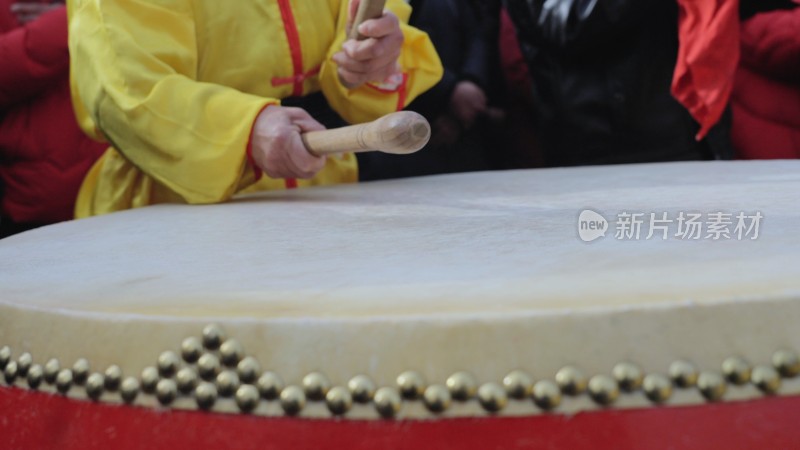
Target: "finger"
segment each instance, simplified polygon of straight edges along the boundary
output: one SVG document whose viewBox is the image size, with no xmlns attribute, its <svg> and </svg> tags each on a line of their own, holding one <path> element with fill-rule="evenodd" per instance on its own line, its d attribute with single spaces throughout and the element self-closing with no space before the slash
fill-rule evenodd
<svg viewBox="0 0 800 450">
<path fill-rule="evenodd" d="M 320 123 L 315 119 L 304 109 L 296 107 L 287 107 L 286 110 L 293 125 L 297 126 L 300 132 L 319 131 L 325 129 L 325 126 Z"/>
<path fill-rule="evenodd" d="M 301 139 L 298 137 L 293 146 L 288 153 L 287 163 L 287 167 L 293 171 L 295 177 L 304 179 L 311 178 L 325 166 L 326 160 L 324 156 L 319 157 L 310 154 L 303 144 Z"/>
<path fill-rule="evenodd" d="M 299 119 L 293 123 L 299 127 L 299 132 L 304 133 L 315 131 L 321 131 L 326 129 L 326 127 L 313 118 L 308 119 Z"/>
<path fill-rule="evenodd" d="M 369 66 L 367 62 L 359 61 L 353 59 L 349 57 L 343 52 L 339 52 L 333 55 L 332 60 L 341 68 L 350 72 L 356 73 L 365 74 L 369 72 Z"/>
<path fill-rule="evenodd" d="M 361 74 L 350 72 L 340 67 L 338 71 L 339 78 L 343 85 L 351 89 L 357 87 L 361 85 L 367 81 L 365 74 Z"/>
<path fill-rule="evenodd" d="M 474 97 L 468 101 L 471 108 L 477 111 L 481 111 L 485 110 L 487 106 L 487 102 L 485 98 L 478 97 Z"/>
<path fill-rule="evenodd" d="M 371 78 L 370 76 L 370 81 L 383 81 L 388 79 L 400 71 L 399 67 L 395 60 L 384 67 L 375 72 Z"/>
<path fill-rule="evenodd" d="M 368 63 L 349 60 L 345 63 L 339 64 L 339 68 L 356 76 L 373 80 L 378 79 L 382 80 L 387 77 L 399 71 L 396 62 L 397 58 L 387 58 L 385 62 L 383 59 L 369 62 Z"/>
<path fill-rule="evenodd" d="M 261 168 L 268 177 L 275 179 L 285 178 L 293 176 L 291 171 L 286 166 L 285 160 L 274 154 L 269 156 L 265 163 Z"/>
<path fill-rule="evenodd" d="M 358 28 L 359 33 L 365 37 L 380 38 L 391 34 L 400 30 L 399 21 L 396 15 L 390 11 L 385 11 L 381 17 L 364 21 Z"/>
<path fill-rule="evenodd" d="M 383 57 L 394 57 L 399 55 L 402 45 L 404 39 L 402 33 L 398 32 L 378 39 L 374 38 L 365 39 L 361 41 L 349 40 L 343 44 L 342 49 L 348 57 L 358 61 L 366 61 Z"/>
</svg>

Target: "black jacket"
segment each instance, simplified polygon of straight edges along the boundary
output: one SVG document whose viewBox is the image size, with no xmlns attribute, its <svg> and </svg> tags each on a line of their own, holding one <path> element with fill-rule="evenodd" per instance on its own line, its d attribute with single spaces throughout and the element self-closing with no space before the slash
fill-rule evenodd
<svg viewBox="0 0 800 450">
<path fill-rule="evenodd" d="M 446 111 L 453 90 L 459 81 L 470 80 L 482 87 L 485 91 L 491 89 L 493 80 L 490 67 L 496 65 L 497 52 L 492 37 L 487 35 L 486 28 L 492 26 L 492 19 L 478 17 L 469 0 L 411 0 L 413 11 L 409 23 L 415 27 L 427 32 L 442 62 L 444 70 L 442 80 L 435 86 L 418 97 L 408 108 L 421 113 L 431 120 Z"/>
<path fill-rule="evenodd" d="M 521 46 L 533 79 L 537 126 L 547 164 L 552 166 L 730 158 L 733 151 L 728 137 L 730 118 L 727 114 L 704 141 L 698 143 L 694 138 L 699 128 L 686 109 L 671 96 L 670 88 L 678 50 L 678 10 L 676 0 L 506 0 L 506 5 L 517 29 Z"/>
</svg>

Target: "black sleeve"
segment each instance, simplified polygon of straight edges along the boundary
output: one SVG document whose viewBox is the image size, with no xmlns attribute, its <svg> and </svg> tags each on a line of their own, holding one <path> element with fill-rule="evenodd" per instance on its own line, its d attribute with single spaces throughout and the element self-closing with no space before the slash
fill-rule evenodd
<svg viewBox="0 0 800 450">
<path fill-rule="evenodd" d="M 460 78 L 476 82 L 486 90 L 490 83 L 490 73 L 496 46 L 499 29 L 499 2 L 484 1 L 475 2 L 468 0 L 462 0 L 460 4 L 461 10 L 460 14 L 462 18 L 461 29 L 465 46 L 464 54 L 465 58 L 461 69 Z"/>
</svg>

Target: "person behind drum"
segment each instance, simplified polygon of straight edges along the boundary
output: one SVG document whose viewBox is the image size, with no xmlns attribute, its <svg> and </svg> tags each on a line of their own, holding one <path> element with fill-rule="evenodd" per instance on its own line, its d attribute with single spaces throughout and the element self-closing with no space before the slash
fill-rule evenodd
<svg viewBox="0 0 800 450">
<path fill-rule="evenodd" d="M 413 10 L 409 23 L 428 33 L 442 60 L 444 73 L 441 81 L 410 104 L 408 109 L 420 113 L 430 121 L 432 129 L 431 141 L 419 152 L 408 155 L 395 155 L 376 152 L 359 153 L 360 180 L 364 181 L 457 172 L 487 170 L 495 167 L 493 156 L 501 154 L 508 146 L 500 143 L 503 134 L 502 123 L 505 113 L 499 106 L 499 66 L 496 36 L 496 21 L 483 15 L 478 3 L 471 0 L 409 0 Z"/>
<path fill-rule="evenodd" d="M 426 34 L 405 24 L 411 9 L 401 0 L 389 0 L 383 16 L 360 24 L 358 31 L 369 39 L 362 41 L 344 39 L 359 2 L 340 0 L 253 0 L 230 2 L 215 0 L 103 0 L 68 0 L 73 95 L 80 124 L 86 133 L 111 145 L 86 176 L 76 203 L 76 217 L 84 217 L 163 202 L 197 204 L 223 202 L 237 193 L 357 181 L 357 167 L 353 154 L 329 158 L 311 156 L 302 144 L 300 133 L 324 128 L 302 108 L 282 106 L 282 102 L 321 92 L 334 111 L 351 123 L 368 121 L 402 108 L 442 77 L 441 62 Z"/>
<path fill-rule="evenodd" d="M 731 159 L 734 153 L 731 137 L 731 115 L 728 103 L 739 53 L 738 31 L 740 11 L 775 9 L 790 0 L 727 0 L 712 2 L 679 0 L 503 0 L 515 25 L 533 80 L 535 128 L 548 166 L 658 162 L 688 160 Z M 498 11 L 500 0 L 486 0 Z"/>
</svg>

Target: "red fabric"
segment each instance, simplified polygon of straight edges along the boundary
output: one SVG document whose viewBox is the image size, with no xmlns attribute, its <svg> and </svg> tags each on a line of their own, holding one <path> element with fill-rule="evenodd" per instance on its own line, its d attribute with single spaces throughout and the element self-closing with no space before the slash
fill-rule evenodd
<svg viewBox="0 0 800 450">
<path fill-rule="evenodd" d="M 396 107 L 396 111 L 401 111 L 405 108 L 406 104 L 407 96 L 407 90 L 408 74 L 403 72 L 402 77 L 402 81 L 398 88 L 398 99 Z"/>
<path fill-rule="evenodd" d="M 700 129 L 696 137 L 699 141 L 705 136 L 713 125 L 718 122 L 728 103 L 733 85 L 733 78 L 739 58 L 738 0 L 678 0 L 679 10 L 679 49 L 671 90 L 672 94 L 689 112 L 700 125 Z"/>
<path fill-rule="evenodd" d="M 304 75 L 301 45 L 299 34 L 289 0 L 277 0 L 280 10 L 285 31 L 290 48 L 293 66 L 294 75 L 293 79 L 293 96 L 298 97 L 303 94 L 303 82 L 305 79 Z"/>
<path fill-rule="evenodd" d="M 800 397 L 773 397 L 744 402 L 733 402 L 684 407 L 669 407 L 634 410 L 609 410 L 571 415 L 556 414 L 524 417 L 444 419 L 427 421 L 308 420 L 289 418 L 267 418 L 183 411 L 151 410 L 71 400 L 60 396 L 3 387 L 0 391 L 0 447 L 12 449 L 59 449 L 64 450 L 109 449 L 121 450 L 142 449 L 244 450 L 251 449 L 428 449 L 565 449 L 576 450 L 673 449 L 690 450 L 785 449 L 796 448 L 800 438 Z"/>
<path fill-rule="evenodd" d="M 276 77 L 272 78 L 271 83 L 272 87 L 277 87 L 283 85 L 289 84 L 293 84 L 295 92 L 299 84 L 302 93 L 302 84 L 305 80 L 313 77 L 319 74 L 321 70 L 321 66 L 317 66 L 317 67 L 305 73 L 295 75 L 288 77 Z"/>
<path fill-rule="evenodd" d="M 740 159 L 773 159 L 800 158 L 800 7 L 793 10 L 758 14 L 741 25 L 741 62 L 737 73 L 732 97 L 733 117 L 732 141 Z"/>
<path fill-rule="evenodd" d="M 0 111 L 0 177 L 3 185 L 0 212 L 17 223 L 52 223 L 72 218 L 75 199 L 84 175 L 107 146 L 92 141 L 79 130 L 72 108 L 68 79 L 67 21 L 64 7 L 45 14 L 26 26 L 3 31 L 0 36 Z M 10 0 L 0 0 L 0 10 L 7 11 L 14 2 Z"/>
</svg>

